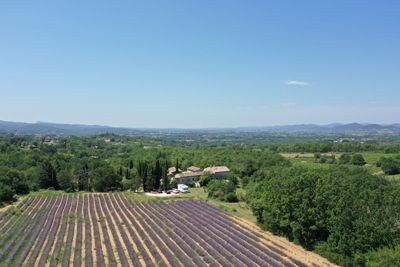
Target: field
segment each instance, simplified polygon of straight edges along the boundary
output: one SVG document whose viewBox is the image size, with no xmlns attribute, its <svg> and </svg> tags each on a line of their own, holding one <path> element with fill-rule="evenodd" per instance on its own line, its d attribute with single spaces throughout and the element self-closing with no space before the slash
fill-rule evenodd
<svg viewBox="0 0 400 267">
<path fill-rule="evenodd" d="M 220 201 L 216 199 L 208 198 L 208 193 L 202 188 L 190 188 L 189 193 L 174 195 L 168 195 L 168 200 L 194 199 L 206 201 L 206 202 L 215 206 L 233 215 L 241 218 L 253 223 L 257 222 L 256 218 L 253 214 L 250 208 L 246 203 L 247 202 L 242 201 L 231 203 Z M 160 199 L 157 197 L 149 197 L 144 194 L 141 194 L 129 192 L 123 192 L 129 198 L 136 201 L 163 201 L 167 199 Z M 237 192 L 239 194 L 245 194 L 244 190 L 238 187 Z"/>
<path fill-rule="evenodd" d="M 362 152 L 360 153 L 355 153 L 357 154 L 361 154 L 364 158 L 368 164 L 376 164 L 377 161 L 382 157 L 394 157 L 398 154 L 390 153 L 369 152 Z M 313 161 L 314 159 L 314 153 L 280 153 L 280 155 L 286 158 L 292 159 L 307 160 Z M 343 153 L 331 152 L 327 153 L 320 153 L 320 155 L 325 156 L 330 156 L 333 154 L 338 159 L 341 155 Z"/>
<path fill-rule="evenodd" d="M 186 199 L 175 201 L 139 202 L 130 200 L 123 194 L 59 194 L 43 196 L 34 196 L 26 198 L 15 207 L 10 208 L 0 214 L 0 266 L 313 266 L 332 266 L 328 261 L 285 240 L 261 231 L 250 223 L 229 215 L 221 210 L 202 201 Z"/>
<path fill-rule="evenodd" d="M 398 154 L 390 153 L 366 152 L 360 153 L 364 158 L 367 163 L 364 167 L 369 173 L 374 174 L 382 174 L 381 168 L 377 167 L 376 164 L 380 158 L 385 157 L 394 157 Z M 319 167 L 322 165 L 319 163 L 315 163 L 314 153 L 281 153 L 280 155 L 284 157 L 289 159 L 292 163 L 296 164 Z M 339 159 L 341 153 L 321 153 L 322 156 L 328 156 L 335 155 L 336 159 Z M 396 177 L 387 176 L 387 180 L 396 180 Z"/>
</svg>

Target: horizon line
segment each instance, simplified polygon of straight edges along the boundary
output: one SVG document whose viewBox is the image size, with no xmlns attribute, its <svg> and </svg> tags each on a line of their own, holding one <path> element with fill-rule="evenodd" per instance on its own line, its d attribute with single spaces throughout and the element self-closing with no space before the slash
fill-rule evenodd
<svg viewBox="0 0 400 267">
<path fill-rule="evenodd" d="M 33 124 L 46 124 L 63 125 L 76 126 L 99 127 L 110 128 L 129 129 L 133 129 L 144 130 L 148 129 L 150 130 L 154 129 L 175 130 L 193 130 L 222 129 L 220 130 L 227 129 L 254 128 L 263 128 L 267 127 L 271 128 L 276 127 L 299 126 L 321 126 L 344 125 L 356 124 L 363 125 L 369 125 L 390 126 L 400 124 L 399 122 L 386 123 L 372 122 L 359 122 L 355 121 L 351 122 L 341 122 L 319 123 L 297 123 L 279 124 L 275 124 L 267 125 L 269 124 L 259 125 L 246 125 L 238 126 L 216 127 L 208 127 L 210 126 L 202 127 L 144 127 L 122 126 L 115 126 L 103 124 L 72 123 L 68 122 L 63 122 L 37 121 L 33 122 L 4 120 L 0 119 L 0 122 L 12 123 Z"/>
</svg>

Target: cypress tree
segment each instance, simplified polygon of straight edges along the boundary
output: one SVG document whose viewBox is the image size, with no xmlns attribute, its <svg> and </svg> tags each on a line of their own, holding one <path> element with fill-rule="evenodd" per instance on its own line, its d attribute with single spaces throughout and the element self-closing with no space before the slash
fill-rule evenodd
<svg viewBox="0 0 400 267">
<path fill-rule="evenodd" d="M 155 189 L 159 189 L 160 187 L 160 180 L 162 177 L 162 172 L 160 164 L 160 162 L 158 159 L 155 164 L 154 172 L 153 175 L 154 179 L 154 183 Z"/>
<path fill-rule="evenodd" d="M 145 185 L 146 183 L 146 189 L 147 191 L 151 191 L 154 190 L 155 186 L 155 180 L 154 169 L 151 167 L 147 167 L 146 180 Z"/>
<path fill-rule="evenodd" d="M 148 167 L 147 162 L 145 162 L 139 161 L 138 166 L 138 173 L 140 178 L 141 178 L 143 189 L 143 191 L 147 191 L 149 190 L 148 183 Z"/>
<path fill-rule="evenodd" d="M 175 165 L 176 169 L 176 173 L 180 172 L 179 171 L 179 161 L 177 158 L 176 163 L 176 167 Z"/>
<path fill-rule="evenodd" d="M 167 173 L 168 165 L 167 161 L 165 161 L 165 163 L 162 169 L 162 176 L 163 184 L 163 188 L 165 191 L 169 189 L 169 182 L 170 184 L 169 178 Z"/>
</svg>

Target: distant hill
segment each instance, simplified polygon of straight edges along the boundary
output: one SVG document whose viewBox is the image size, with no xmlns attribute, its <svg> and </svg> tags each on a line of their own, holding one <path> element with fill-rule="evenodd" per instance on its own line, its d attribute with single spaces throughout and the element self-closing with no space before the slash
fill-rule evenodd
<svg viewBox="0 0 400 267">
<path fill-rule="evenodd" d="M 165 133 L 176 132 L 180 133 L 191 132 L 252 132 L 287 133 L 318 133 L 322 134 L 326 133 L 374 135 L 400 135 L 400 123 L 387 125 L 379 124 L 366 124 L 354 123 L 346 124 L 336 123 L 324 125 L 310 124 L 288 125 L 276 126 L 254 127 L 222 128 L 186 129 L 158 129 L 122 128 L 106 126 L 96 125 L 66 124 L 52 123 L 44 122 L 28 123 L 4 121 L 0 121 L 0 133 L 5 133 L 21 135 L 36 135 L 41 136 L 45 135 L 68 136 L 74 135 L 78 136 L 93 135 L 105 133 L 112 133 L 124 135 L 135 135 L 147 133 Z"/>
<path fill-rule="evenodd" d="M 80 136 L 85 135 L 91 135 L 109 132 L 114 132 L 116 133 L 120 131 L 119 128 L 114 128 L 106 126 L 90 125 L 66 124 L 49 123 L 45 122 L 29 123 L 11 122 L 5 121 L 0 121 L 0 132 L 6 133 L 10 133 L 24 135 L 54 135 L 63 136 L 76 135 Z"/>
<path fill-rule="evenodd" d="M 400 134 L 400 124 L 380 125 L 382 124 L 367 124 L 353 123 L 347 124 L 333 123 L 335 124 L 321 125 L 311 124 L 289 125 L 278 126 L 258 127 L 245 127 L 237 128 L 238 131 L 254 131 L 277 132 L 282 132 L 293 133 L 297 132 L 302 133 L 338 133 L 355 134 L 359 133 L 368 134 L 391 134 L 396 135 Z"/>
</svg>

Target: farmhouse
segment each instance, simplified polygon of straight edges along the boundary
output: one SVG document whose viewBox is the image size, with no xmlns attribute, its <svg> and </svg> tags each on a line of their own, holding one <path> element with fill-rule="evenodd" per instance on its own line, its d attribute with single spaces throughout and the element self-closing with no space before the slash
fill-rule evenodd
<svg viewBox="0 0 400 267">
<path fill-rule="evenodd" d="M 200 176 L 204 173 L 202 171 L 194 172 L 188 171 L 186 171 L 175 175 L 175 177 L 174 177 L 178 184 L 188 184 L 195 181 L 199 180 Z"/>
<path fill-rule="evenodd" d="M 187 171 L 183 171 L 183 173 L 180 169 L 177 173 L 175 167 L 168 168 L 168 172 L 169 176 L 174 178 L 179 184 L 188 184 L 199 180 L 201 175 L 205 174 L 203 173 L 208 173 L 214 176 L 216 177 L 214 178 L 220 179 L 225 177 L 229 175 L 230 171 L 226 166 L 215 166 L 209 167 L 203 170 L 200 168 L 195 166 L 192 166 L 188 167 Z"/>
<path fill-rule="evenodd" d="M 204 173 L 208 173 L 214 175 L 217 179 L 223 178 L 229 175 L 230 171 L 228 167 L 224 166 L 213 166 L 204 169 Z"/>
</svg>

